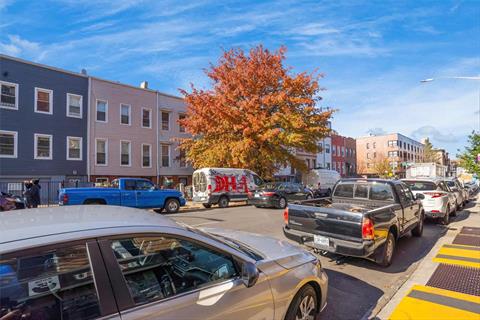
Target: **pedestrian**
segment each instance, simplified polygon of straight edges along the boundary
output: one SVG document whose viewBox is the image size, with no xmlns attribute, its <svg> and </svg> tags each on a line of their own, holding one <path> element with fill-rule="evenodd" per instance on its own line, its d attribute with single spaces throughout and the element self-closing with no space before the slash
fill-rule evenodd
<svg viewBox="0 0 480 320">
<path fill-rule="evenodd" d="M 40 196 L 40 191 L 41 187 L 39 184 L 39 180 L 37 179 L 33 179 L 35 180 L 32 180 L 31 194 L 32 198 L 32 206 L 33 208 L 37 208 L 41 203 Z"/>
<path fill-rule="evenodd" d="M 31 191 L 32 185 L 33 184 L 29 181 L 26 181 L 24 182 L 25 190 L 23 193 L 25 199 L 26 205 L 27 208 L 31 208 L 33 204 L 32 193 L 32 189 Z"/>
</svg>

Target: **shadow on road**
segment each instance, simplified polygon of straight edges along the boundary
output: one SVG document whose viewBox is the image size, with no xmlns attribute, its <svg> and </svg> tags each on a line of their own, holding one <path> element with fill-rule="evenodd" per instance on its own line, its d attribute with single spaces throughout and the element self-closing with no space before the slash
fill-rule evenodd
<svg viewBox="0 0 480 320">
<path fill-rule="evenodd" d="M 369 311 L 383 295 L 383 291 L 363 281 L 344 273 L 325 268 L 325 270 L 329 278 L 329 288 L 327 301 L 328 305 L 324 311 L 320 316 L 321 320 L 330 319 L 361 319 L 363 315 Z"/>
</svg>

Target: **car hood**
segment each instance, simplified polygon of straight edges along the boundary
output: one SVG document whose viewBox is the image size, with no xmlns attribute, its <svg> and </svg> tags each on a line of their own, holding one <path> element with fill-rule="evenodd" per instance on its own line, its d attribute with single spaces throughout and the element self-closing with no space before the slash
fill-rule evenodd
<svg viewBox="0 0 480 320">
<path fill-rule="evenodd" d="M 265 257 L 261 262 L 272 261 L 287 269 L 290 269 L 317 259 L 315 256 L 302 248 L 286 241 L 267 236 L 236 230 L 229 230 L 214 228 L 201 228 L 201 230 L 214 235 L 218 235 L 225 238 L 234 240 L 247 246 L 258 252 Z"/>
</svg>

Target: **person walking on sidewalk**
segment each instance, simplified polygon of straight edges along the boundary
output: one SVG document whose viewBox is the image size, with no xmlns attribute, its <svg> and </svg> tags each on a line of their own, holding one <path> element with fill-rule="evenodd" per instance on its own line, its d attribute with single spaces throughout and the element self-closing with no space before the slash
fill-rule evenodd
<svg viewBox="0 0 480 320">
<path fill-rule="evenodd" d="M 39 180 L 37 179 L 33 179 L 35 180 L 32 180 L 31 194 L 32 202 L 32 206 L 33 208 L 37 208 L 41 203 L 40 196 L 40 191 L 41 187 L 39 184 Z"/>
</svg>

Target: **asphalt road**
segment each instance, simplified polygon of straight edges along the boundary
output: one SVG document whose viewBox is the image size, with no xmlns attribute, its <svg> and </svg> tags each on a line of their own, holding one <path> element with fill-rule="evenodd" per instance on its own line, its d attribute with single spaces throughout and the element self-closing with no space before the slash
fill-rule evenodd
<svg viewBox="0 0 480 320">
<path fill-rule="evenodd" d="M 321 315 L 320 319 L 367 319 L 375 315 L 392 296 L 415 269 L 416 265 L 421 261 L 434 245 L 438 239 L 446 233 L 447 228 L 432 221 L 427 221 L 424 228 L 423 238 L 416 238 L 409 235 L 401 238 L 397 245 L 393 263 L 389 268 L 382 268 L 371 262 L 363 259 L 349 258 L 341 264 L 336 263 L 338 256 L 319 256 L 323 266 L 326 270 L 329 278 L 328 306 Z M 168 216 L 174 219 L 193 226 L 216 227 L 246 231 L 275 237 L 281 239 L 286 239 L 282 233 L 283 219 L 283 211 L 276 209 L 262 209 L 249 206 L 239 206 L 224 209 L 214 208 L 206 210 L 179 213 Z M 470 204 L 457 217 L 451 219 L 462 220 L 468 218 Z"/>
</svg>

